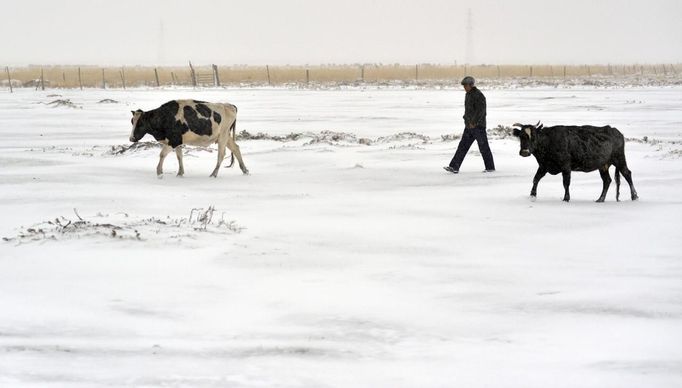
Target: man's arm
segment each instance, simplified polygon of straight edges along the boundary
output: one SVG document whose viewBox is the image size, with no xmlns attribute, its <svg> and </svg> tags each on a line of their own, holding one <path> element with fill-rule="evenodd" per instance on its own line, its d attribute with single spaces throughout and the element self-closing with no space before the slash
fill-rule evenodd
<svg viewBox="0 0 682 388">
<path fill-rule="evenodd" d="M 465 124 L 465 128 L 474 128 L 475 126 L 474 117 L 475 119 L 475 100 L 472 95 L 471 97 L 468 93 L 465 99 L 465 113 L 463 117 Z"/>
</svg>

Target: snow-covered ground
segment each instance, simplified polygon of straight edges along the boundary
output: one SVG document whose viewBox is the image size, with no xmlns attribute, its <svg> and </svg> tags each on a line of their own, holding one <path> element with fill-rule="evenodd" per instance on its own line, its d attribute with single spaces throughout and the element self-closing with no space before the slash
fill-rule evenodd
<svg viewBox="0 0 682 388">
<path fill-rule="evenodd" d="M 573 173 L 571 203 L 562 203 L 561 177 L 548 176 L 540 183 L 538 202 L 528 201 L 535 160 L 519 157 L 516 139 L 495 137 L 490 140 L 499 172 L 487 175 L 474 144 L 458 176 L 443 172 L 458 143 L 442 140 L 441 135 L 460 133 L 463 97 L 461 90 L 397 89 L 293 90 L 289 89 L 28 91 L 0 94 L 0 236 L 10 241 L 0 242 L 0 387 L 31 387 L 680 387 L 682 380 L 682 88 L 532 88 L 487 90 L 490 128 L 520 122 L 612 124 L 630 138 L 648 137 L 648 142 L 628 141 L 625 151 L 641 201 L 615 202 L 615 182 L 604 204 L 593 203 L 602 188 L 598 173 Z M 294 141 L 244 140 L 239 142 L 251 176 L 242 176 L 238 169 L 222 169 L 217 180 L 209 178 L 217 153 L 193 148 L 185 158 L 186 177 L 177 179 L 174 154 L 167 158 L 164 179 L 155 178 L 158 149 L 127 150 L 131 109 L 151 109 L 176 97 L 232 102 L 239 107 L 238 129 L 275 135 L 308 133 Z M 75 108 L 46 105 L 57 99 L 70 99 Z M 204 217 L 212 204 L 215 208 L 210 222 Z M 371 145 L 358 144 L 360 138 L 372 139 Z M 410 131 L 424 136 L 394 135 Z"/>
</svg>

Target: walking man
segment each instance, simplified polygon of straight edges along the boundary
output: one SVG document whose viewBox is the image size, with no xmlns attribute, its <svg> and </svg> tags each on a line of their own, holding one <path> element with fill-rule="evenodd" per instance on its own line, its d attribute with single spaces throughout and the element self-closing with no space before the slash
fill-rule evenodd
<svg viewBox="0 0 682 388">
<path fill-rule="evenodd" d="M 460 140 L 457 150 L 449 165 L 444 168 L 446 171 L 457 174 L 462 163 L 470 147 L 475 140 L 478 144 L 479 150 L 483 158 L 485 168 L 484 172 L 491 172 L 495 171 L 495 167 L 492 153 L 489 147 L 486 130 L 486 99 L 482 92 L 476 87 L 474 78 L 470 76 L 466 76 L 461 82 L 466 92 L 465 103 L 465 111 L 464 116 L 465 128 Z"/>
</svg>

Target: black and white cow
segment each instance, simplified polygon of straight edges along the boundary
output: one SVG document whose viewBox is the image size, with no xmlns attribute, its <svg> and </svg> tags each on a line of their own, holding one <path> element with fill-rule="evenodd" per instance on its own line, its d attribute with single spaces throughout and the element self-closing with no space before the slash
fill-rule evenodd
<svg viewBox="0 0 682 388">
<path fill-rule="evenodd" d="M 132 131 L 130 137 L 130 142 L 137 142 L 147 134 L 151 135 L 163 145 L 157 167 L 157 174 L 160 178 L 163 173 L 163 163 L 165 158 L 171 151 L 175 150 L 179 165 L 178 176 L 182 176 L 184 172 L 182 156 L 182 144 L 206 146 L 214 143 L 218 143 L 218 157 L 216 166 L 210 177 L 217 177 L 220 166 L 225 156 L 225 148 L 229 148 L 232 154 L 229 167 L 233 167 L 235 155 L 243 173 L 248 175 L 248 170 L 243 161 L 239 147 L 235 141 L 237 107 L 227 103 L 210 103 L 194 100 L 172 100 L 153 110 L 145 112 L 141 110 L 132 111 Z"/>
<path fill-rule="evenodd" d="M 530 195 L 533 200 L 536 196 L 538 183 L 547 172 L 553 175 L 561 173 L 565 190 L 564 201 L 570 201 L 569 187 L 571 176 L 571 171 L 578 171 L 587 172 L 599 170 L 603 183 L 603 190 L 596 202 L 603 202 L 611 182 L 611 178 L 608 171 L 611 165 L 615 165 L 616 199 L 619 200 L 620 176 L 621 173 L 630 186 L 632 200 L 637 200 L 638 196 L 633 185 L 631 172 L 627 165 L 624 150 L 624 137 L 618 129 L 608 126 L 601 127 L 589 126 L 561 126 L 545 127 L 539 123 L 535 125 L 514 124 L 513 135 L 520 138 L 521 148 L 519 154 L 525 158 L 532 154 L 536 159 L 539 166 L 534 178 Z"/>
</svg>

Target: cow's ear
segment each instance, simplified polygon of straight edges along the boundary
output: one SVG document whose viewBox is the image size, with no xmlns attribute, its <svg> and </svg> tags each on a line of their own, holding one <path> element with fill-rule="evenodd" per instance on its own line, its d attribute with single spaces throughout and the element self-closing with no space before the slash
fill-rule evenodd
<svg viewBox="0 0 682 388">
<path fill-rule="evenodd" d="M 134 116 L 136 112 L 131 110 L 131 112 Z"/>
<path fill-rule="evenodd" d="M 521 131 L 519 129 L 515 128 L 513 130 L 513 136 L 520 137 Z"/>
</svg>

